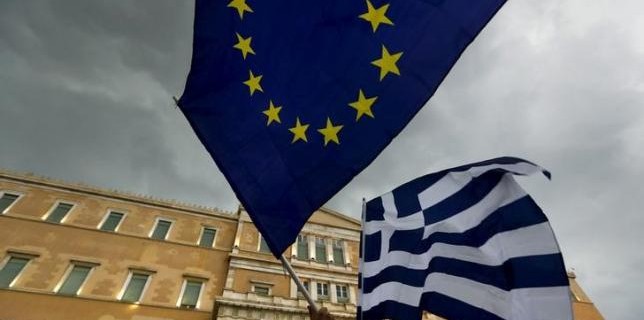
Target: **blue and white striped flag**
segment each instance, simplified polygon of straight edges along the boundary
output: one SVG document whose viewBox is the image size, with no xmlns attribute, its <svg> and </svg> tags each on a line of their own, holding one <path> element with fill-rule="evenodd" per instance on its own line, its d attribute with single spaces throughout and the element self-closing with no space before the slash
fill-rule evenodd
<svg viewBox="0 0 644 320">
<path fill-rule="evenodd" d="M 550 179 L 550 173 L 538 166 L 522 159 L 503 157 L 433 173 L 409 182 L 380 197 L 368 202 L 364 211 L 361 263 L 359 319 L 419 319 L 423 309 L 446 319 L 470 319 L 565 320 L 573 319 L 567 276 L 560 250 L 546 216 L 533 200 L 514 180 L 513 175 L 526 175 L 541 172 Z"/>
</svg>

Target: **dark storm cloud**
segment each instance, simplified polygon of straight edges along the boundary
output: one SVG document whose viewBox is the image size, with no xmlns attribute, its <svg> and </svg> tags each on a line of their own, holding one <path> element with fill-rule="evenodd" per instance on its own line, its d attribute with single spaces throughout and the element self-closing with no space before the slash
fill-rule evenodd
<svg viewBox="0 0 644 320">
<path fill-rule="evenodd" d="M 377 160 L 328 203 L 329 207 L 359 218 L 360 198 L 372 198 L 420 175 L 448 167 L 503 155 L 519 156 L 537 162 L 554 173 L 553 181 L 535 176 L 520 181 L 547 213 L 560 241 L 568 267 L 575 269 L 583 286 L 608 319 L 643 319 L 644 307 L 639 301 L 644 295 L 644 254 L 640 248 L 644 218 L 641 212 L 644 175 L 644 33 L 644 4 L 636 0 L 587 2 L 586 0 L 510 1 L 463 56 L 431 101 Z M 59 178 L 232 209 L 237 205 L 237 200 L 178 110 L 173 107 L 170 97 L 181 93 L 191 58 L 192 1 L 28 1 L 12 0 L 0 2 L 0 134 L 0 167 L 43 174 Z"/>
<path fill-rule="evenodd" d="M 558 236 L 569 267 L 575 269 L 580 282 L 608 318 L 636 320 L 644 317 L 644 310 L 637 301 L 644 294 L 642 264 L 644 257 L 638 249 L 644 238 L 639 227 L 644 225 L 642 208 L 644 144 L 644 89 L 644 55 L 641 47 L 642 29 L 627 28 L 623 25 L 637 20 L 603 19 L 603 14 L 621 15 L 611 5 L 580 3 L 572 8 L 552 2 L 509 2 L 462 58 L 428 105 L 375 162 L 330 202 L 331 206 L 358 216 L 357 203 L 361 197 L 371 198 L 422 174 L 465 163 L 503 155 L 515 155 L 537 162 L 553 172 L 553 182 L 534 176 L 520 181 L 546 211 Z M 624 11 L 644 12 L 644 5 L 631 3 Z M 592 16 L 583 16 L 587 8 Z"/>
<path fill-rule="evenodd" d="M 156 1 L 10 1 L 0 4 L 0 64 L 2 68 L 2 115 L 0 122 L 4 138 L 3 148 L 12 152 L 2 152 L 0 166 L 14 170 L 31 171 L 64 179 L 188 201 L 220 206 L 232 210 L 236 205 L 235 198 L 186 124 L 172 104 L 171 96 L 180 94 L 189 63 L 193 4 Z"/>
</svg>

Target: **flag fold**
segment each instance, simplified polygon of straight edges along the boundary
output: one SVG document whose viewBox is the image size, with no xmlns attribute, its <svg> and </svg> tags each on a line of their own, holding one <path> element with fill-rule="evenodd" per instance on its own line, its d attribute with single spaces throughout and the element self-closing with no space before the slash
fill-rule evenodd
<svg viewBox="0 0 644 320">
<path fill-rule="evenodd" d="M 184 92 L 178 104 L 202 143 L 210 154 L 260 231 L 273 253 L 278 256 L 291 244 L 310 215 L 326 202 L 372 161 L 404 127 L 429 99 L 465 49 L 503 4 L 504 0 L 425 0 L 421 1 L 345 0 L 196 0 L 192 64 Z"/>
<path fill-rule="evenodd" d="M 526 175 L 541 172 L 550 179 L 550 173 L 535 164 L 516 158 L 504 157 L 454 168 L 427 175 L 404 184 L 390 192 L 367 203 L 363 219 L 363 233 L 360 272 L 360 297 L 359 316 L 363 319 L 420 319 L 423 310 L 447 319 L 570 320 L 572 315 L 567 275 L 560 250 L 546 216 L 533 200 L 514 180 L 514 175 Z"/>
</svg>

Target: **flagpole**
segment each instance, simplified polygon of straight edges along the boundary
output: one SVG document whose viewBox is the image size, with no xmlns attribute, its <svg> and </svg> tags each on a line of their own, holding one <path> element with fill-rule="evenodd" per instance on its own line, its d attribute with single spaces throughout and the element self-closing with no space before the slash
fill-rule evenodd
<svg viewBox="0 0 644 320">
<path fill-rule="evenodd" d="M 296 284 L 296 285 L 307 301 L 314 312 L 318 312 L 319 310 L 315 302 L 310 295 L 307 289 L 306 289 L 301 281 L 294 271 L 292 267 L 288 261 L 283 254 L 279 257 L 284 267 L 290 275 Z"/>
<path fill-rule="evenodd" d="M 360 239 L 360 245 L 359 268 L 359 286 L 360 298 L 361 300 L 364 288 L 364 281 L 363 277 L 361 273 L 363 265 L 363 258 L 365 253 L 364 249 L 365 243 L 364 239 L 365 233 L 364 235 L 366 212 L 366 199 L 362 198 L 361 226 Z M 359 308 L 358 309 L 359 314 L 357 315 L 357 319 L 362 320 L 363 318 L 362 310 L 361 306 L 361 302 L 359 300 L 358 304 Z"/>
</svg>

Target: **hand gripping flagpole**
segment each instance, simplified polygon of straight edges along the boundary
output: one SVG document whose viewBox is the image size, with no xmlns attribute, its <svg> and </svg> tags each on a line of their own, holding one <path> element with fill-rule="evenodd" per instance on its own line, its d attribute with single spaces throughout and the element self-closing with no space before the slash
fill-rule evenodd
<svg viewBox="0 0 644 320">
<path fill-rule="evenodd" d="M 299 290 L 303 295 L 308 302 L 310 306 L 314 312 L 318 312 L 319 310 L 315 302 L 310 295 L 307 289 L 306 289 L 301 281 L 294 271 L 292 267 L 288 261 L 283 254 L 279 257 L 284 267 L 290 275 L 296 284 Z"/>
</svg>

